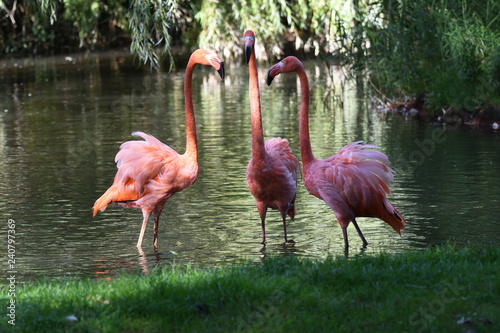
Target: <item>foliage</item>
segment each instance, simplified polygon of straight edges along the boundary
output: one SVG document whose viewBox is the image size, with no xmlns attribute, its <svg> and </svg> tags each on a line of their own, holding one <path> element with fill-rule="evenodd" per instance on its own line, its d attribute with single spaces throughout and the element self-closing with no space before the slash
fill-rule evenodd
<svg viewBox="0 0 500 333">
<path fill-rule="evenodd" d="M 73 51 L 79 48 L 94 49 L 97 45 L 103 47 L 111 45 L 116 42 L 115 38 L 120 34 L 127 31 L 127 26 L 125 22 L 125 15 L 127 11 L 127 0 L 116 0 L 104 2 L 100 1 L 72 0 L 48 0 L 26 1 L 9 0 L 0 2 L 0 10 L 11 14 L 12 19 L 8 21 L 0 21 L 0 28 L 2 32 L 0 44 L 5 50 L 5 54 L 18 56 L 23 55 Z"/>
<path fill-rule="evenodd" d="M 259 37 L 258 47 L 264 60 L 292 51 L 302 50 L 306 53 L 317 55 L 333 51 L 338 20 L 342 15 L 344 23 L 352 19 L 350 4 L 342 1 L 312 0 L 275 1 L 267 0 L 202 1 L 172 0 L 163 1 L 145 0 L 128 1 L 124 0 L 101 1 L 71 0 L 38 0 L 30 5 L 37 13 L 15 11 L 19 18 L 28 28 L 23 30 L 24 38 L 31 38 L 29 25 L 46 34 L 50 32 L 54 33 L 46 49 L 53 49 L 61 46 L 59 42 L 64 39 L 66 48 L 72 49 L 76 47 L 93 49 L 97 46 L 108 46 L 113 37 L 107 36 L 118 27 L 115 36 L 124 33 L 131 36 L 131 50 L 140 56 L 145 63 L 149 62 L 154 67 L 160 66 L 156 48 L 162 45 L 162 52 L 171 58 L 172 37 L 190 46 L 195 45 L 210 48 L 223 53 L 226 59 L 236 58 L 241 55 L 241 38 L 245 30 L 252 29 Z M 5 21 L 0 26 L 6 31 L 5 36 L 14 36 L 19 29 Z M 6 1 L 2 9 L 10 8 L 16 0 Z M 22 53 L 23 49 L 19 47 L 14 47 L 12 53 Z M 24 52 L 32 51 L 34 46 L 26 46 Z M 4 38 L 4 45 L 15 44 Z M 33 38 L 34 43 L 41 43 L 40 38 Z M 38 23 L 33 24 L 33 18 L 38 19 Z"/>
<path fill-rule="evenodd" d="M 472 94 L 457 93 L 454 97 L 454 103 L 469 108 L 478 107 L 485 101 L 489 101 L 500 106 L 500 3 L 495 9 L 498 14 L 494 17 L 482 19 L 475 15 L 464 17 L 455 17 L 451 18 L 443 39 L 443 52 L 446 57 L 446 62 L 449 66 L 445 70 L 456 74 L 459 83 L 477 88 L 472 90 Z M 489 28 L 496 24 L 497 30 Z"/>
<path fill-rule="evenodd" d="M 172 60 L 173 45 L 209 48 L 221 53 L 225 59 L 242 59 L 241 37 L 246 29 L 253 29 L 259 39 L 256 45 L 257 56 L 264 61 L 291 54 L 302 57 L 311 56 L 349 66 L 356 70 L 367 70 L 377 89 L 389 97 L 426 94 L 427 107 L 434 111 L 449 108 L 473 112 L 487 107 L 500 108 L 500 4 L 497 0 L 351 0 L 347 1 L 335 0 L 242 0 L 222 1 L 200 0 L 109 0 L 40 0 L 34 1 L 0 0 L 0 12 L 6 12 L 6 18 L 0 22 L 0 45 L 7 55 L 20 55 L 102 48 L 126 44 L 141 60 L 155 68 L 160 66 L 160 53 Z"/>
<path fill-rule="evenodd" d="M 134 332 L 169 331 L 293 331 L 348 332 L 359 331 L 361 327 L 370 327 L 371 332 L 403 331 L 418 332 L 428 331 L 451 332 L 470 330 L 477 332 L 491 332 L 500 330 L 498 301 L 500 261 L 500 247 L 490 246 L 456 248 L 450 244 L 437 248 L 392 255 L 384 253 L 347 259 L 342 257 L 317 261 L 293 257 L 267 258 L 261 264 L 235 263 L 214 269 L 196 269 L 176 266 L 154 271 L 149 275 L 129 274 L 108 282 L 83 279 L 44 280 L 16 286 L 16 326 L 12 327 L 5 319 L 0 324 L 3 331 L 7 329 L 35 332 L 119 331 Z M 7 288 L 3 288 L 0 295 L 7 302 Z"/>
<path fill-rule="evenodd" d="M 170 29 L 179 21 L 181 9 L 176 0 L 159 1 L 151 0 L 145 0 L 141 1 L 133 1 L 128 16 L 132 36 L 131 49 L 132 52 L 136 52 L 144 63 L 149 63 L 153 67 L 159 67 L 159 59 L 155 49 L 158 44 L 163 43 L 163 52 L 168 54 L 171 58 L 170 48 L 171 50 L 171 44 Z"/>
<path fill-rule="evenodd" d="M 0 47 L 6 55 L 13 54 L 19 54 L 31 50 L 38 51 L 46 43 L 51 43 L 54 39 L 54 34 L 46 29 L 47 21 L 44 16 L 34 3 L 30 2 L 22 4 L 15 0 L 2 0 L 0 3 L 0 13 L 6 12 L 5 19 L 0 21 Z M 30 17 L 29 21 L 23 18 Z M 31 34 L 26 32 L 32 30 Z"/>
<path fill-rule="evenodd" d="M 98 1 L 72 0 L 64 0 L 65 18 L 73 22 L 78 29 L 78 33 L 80 42 L 80 47 L 85 44 L 94 45 L 97 39 L 97 23 L 100 11 L 100 5 Z"/>
<path fill-rule="evenodd" d="M 130 44 L 131 51 L 137 54 L 144 63 L 149 63 L 156 68 L 160 67 L 157 47 L 162 46 L 162 53 L 171 58 L 171 35 L 188 30 L 187 26 L 191 25 L 190 29 L 196 31 L 198 27 L 192 18 L 196 9 L 192 1 L 119 0 L 106 1 L 68 0 L 45 0 L 29 1 L 27 5 L 19 4 L 17 0 L 0 1 L 0 11 L 5 11 L 12 18 L 11 22 L 4 21 L 0 23 L 0 27 L 3 31 L 0 45 L 5 48 L 7 54 L 18 55 L 33 54 L 51 52 L 72 51 L 83 48 L 88 49 L 104 48 L 115 45 Z M 121 42 L 122 36 L 128 36 L 129 42 Z M 188 36 L 197 35 L 192 32 L 187 32 Z"/>
<path fill-rule="evenodd" d="M 199 40 L 200 45 L 211 45 L 217 51 L 224 51 L 224 58 L 234 58 L 242 55 L 241 40 L 244 30 L 252 29 L 258 37 L 257 46 L 260 59 L 266 60 L 299 50 L 317 55 L 332 51 L 334 47 L 333 42 L 337 26 L 335 22 L 337 13 L 336 8 L 343 6 L 344 1 L 306 0 L 284 1 L 260 0 L 253 0 L 247 1 L 238 0 L 230 2 L 214 1 L 205 1 L 196 16 L 201 25 Z"/>
<path fill-rule="evenodd" d="M 346 43 L 346 36 L 340 36 L 343 47 L 341 51 L 350 65 L 368 69 L 373 80 L 379 88 L 389 96 L 400 95 L 402 91 L 408 95 L 426 92 L 428 107 L 433 110 L 451 107 L 456 110 L 478 110 L 486 104 L 500 106 L 500 78 L 499 74 L 500 42 L 500 5 L 499 1 L 461 0 L 428 0 L 422 1 L 400 0 L 370 2 L 359 17 L 361 33 L 354 35 L 350 42 Z M 362 45 L 367 56 L 360 62 L 350 47 L 355 43 Z"/>
</svg>

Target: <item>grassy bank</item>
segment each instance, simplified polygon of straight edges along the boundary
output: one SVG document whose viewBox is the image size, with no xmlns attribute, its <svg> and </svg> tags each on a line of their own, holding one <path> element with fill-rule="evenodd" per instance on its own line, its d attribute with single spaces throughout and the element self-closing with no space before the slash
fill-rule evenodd
<svg viewBox="0 0 500 333">
<path fill-rule="evenodd" d="M 476 332 L 500 332 L 500 248 L 495 246 L 458 248 L 445 246 L 439 248 L 393 255 L 384 254 L 346 259 L 341 257 L 315 261 L 292 257 L 266 259 L 264 264 L 233 264 L 217 269 L 193 269 L 182 267 L 154 271 L 151 275 L 145 276 L 139 273 L 121 276 L 113 281 L 75 280 L 42 281 L 16 286 L 16 330 L 31 332 L 109 332 L 202 331 L 233 332 L 237 331 L 344 332 L 366 331 L 375 332 L 417 332 L 422 331 L 456 332 L 472 330 Z M 0 331 L 6 332 L 15 328 L 7 323 L 8 318 L 4 314 L 0 324 Z M 2 288 L 3 304 L 9 304 L 8 289 Z"/>
</svg>

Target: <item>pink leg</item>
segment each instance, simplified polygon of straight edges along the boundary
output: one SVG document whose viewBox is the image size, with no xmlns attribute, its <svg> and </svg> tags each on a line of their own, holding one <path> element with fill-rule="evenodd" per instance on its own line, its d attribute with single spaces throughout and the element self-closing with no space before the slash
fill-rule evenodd
<svg viewBox="0 0 500 333">
<path fill-rule="evenodd" d="M 283 216 L 283 220 L 284 234 L 285 242 L 288 242 L 287 237 L 286 222 L 286 214 L 284 218 Z"/>
<path fill-rule="evenodd" d="M 266 240 L 265 231 L 265 219 L 261 219 L 262 231 L 262 239 L 261 243 L 264 244 L 265 244 L 265 238 Z"/>
<path fill-rule="evenodd" d="M 359 235 L 362 240 L 364 246 L 368 245 L 368 243 L 365 238 L 360 229 L 356 221 L 355 220 L 354 218 L 353 221 L 352 221 Z"/>
<path fill-rule="evenodd" d="M 141 248 L 142 242 L 144 235 L 147 223 L 150 214 L 151 213 L 145 210 L 142 210 L 143 214 L 143 222 L 140 234 L 137 245 L 138 248 Z"/>
<path fill-rule="evenodd" d="M 285 242 L 285 243 L 288 242 L 287 238 L 286 221 L 286 217 L 287 215 L 286 210 L 282 211 L 281 213 L 283 221 L 284 234 Z"/>
<path fill-rule="evenodd" d="M 344 228 L 342 227 L 343 234 L 345 246 L 345 249 L 348 249 L 349 245 L 347 233 L 347 228 Z"/>
<path fill-rule="evenodd" d="M 154 220 L 154 237 L 153 242 L 154 248 L 157 248 L 157 244 L 158 228 L 159 218 L 161 213 L 163 209 L 163 205 L 159 206 L 154 210 L 155 219 Z"/>
<path fill-rule="evenodd" d="M 159 216 L 157 215 L 155 215 L 154 224 L 154 235 L 153 242 L 154 248 L 157 248 L 157 242 L 158 228 Z"/>
<path fill-rule="evenodd" d="M 257 203 L 257 206 L 261 220 L 262 228 L 262 244 L 265 244 L 265 238 L 266 240 L 265 233 L 265 220 L 267 211 L 267 207 L 261 203 Z"/>
</svg>

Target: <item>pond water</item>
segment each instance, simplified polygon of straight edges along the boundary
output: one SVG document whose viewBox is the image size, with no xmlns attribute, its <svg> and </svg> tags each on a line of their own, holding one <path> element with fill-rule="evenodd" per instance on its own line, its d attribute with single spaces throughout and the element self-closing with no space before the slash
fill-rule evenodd
<svg viewBox="0 0 500 333">
<path fill-rule="evenodd" d="M 15 221 L 15 266 L 19 282 L 41 277 L 86 276 L 110 279 L 120 272 L 139 270 L 147 272 L 157 265 L 186 264 L 210 266 L 237 259 L 259 261 L 267 256 L 292 254 L 311 258 L 344 255 L 342 232 L 332 212 L 325 203 L 308 194 L 300 180 L 298 189 L 296 221 L 287 223 L 289 236 L 296 243 L 284 245 L 282 223 L 278 211 L 269 211 L 266 222 L 267 246 L 262 246 L 260 221 L 254 200 L 246 186 L 246 167 L 251 155 L 251 135 L 248 93 L 248 70 L 246 65 L 229 64 L 226 69 L 227 77 L 223 82 L 212 68 L 196 67 L 193 92 L 198 133 L 200 173 L 197 183 L 168 200 L 160 220 L 157 253 L 152 246 L 152 219 L 148 225 L 141 252 L 136 248 L 142 217 L 140 210 L 112 207 L 92 218 L 92 204 L 112 183 L 116 170 L 114 158 L 122 142 L 132 139 L 131 132 L 139 130 L 152 134 L 182 154 L 185 148 L 185 122 L 183 88 L 184 70 L 151 73 L 148 68 L 138 68 L 129 55 L 118 53 L 103 54 L 10 61 L 0 63 L 0 171 L 1 252 L 4 256 L 1 275 L 7 275 L 7 230 L 9 220 Z M 348 143 L 359 140 L 378 145 L 389 158 L 396 173 L 391 201 L 409 222 L 401 237 L 381 220 L 361 217 L 358 222 L 369 244 L 365 249 L 354 228 L 349 226 L 350 257 L 381 252 L 402 252 L 452 241 L 459 244 L 500 243 L 499 201 L 500 197 L 500 134 L 491 130 L 437 126 L 400 116 L 384 116 L 374 106 L 360 98 L 353 83 L 330 80 L 320 64 L 306 63 L 312 89 L 310 123 L 313 150 L 317 158 L 326 158 Z M 280 136 L 289 139 L 292 149 L 300 160 L 298 129 L 299 83 L 294 75 L 280 75 L 269 88 L 264 84 L 268 66 L 261 66 L 259 73 L 265 138 Z M 343 104 L 328 102 L 335 92 Z"/>
</svg>

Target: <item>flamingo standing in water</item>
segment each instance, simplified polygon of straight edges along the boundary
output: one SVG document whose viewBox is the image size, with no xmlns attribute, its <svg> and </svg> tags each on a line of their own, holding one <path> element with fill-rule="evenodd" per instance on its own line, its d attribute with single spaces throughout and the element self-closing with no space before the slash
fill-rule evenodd
<svg viewBox="0 0 500 333">
<path fill-rule="evenodd" d="M 254 49 L 255 37 L 253 31 L 249 30 L 244 34 L 246 59 L 249 66 L 249 85 L 252 131 L 252 157 L 247 167 L 247 184 L 250 191 L 255 198 L 262 225 L 262 243 L 265 244 L 265 220 L 268 207 L 280 211 L 283 221 L 285 242 L 288 242 L 286 227 L 286 214 L 290 216 L 293 222 L 295 214 L 295 202 L 297 183 L 297 176 L 300 166 L 298 160 L 293 154 L 286 139 L 272 138 L 264 142 L 261 114 L 261 109 L 256 58 Z"/>
<path fill-rule="evenodd" d="M 214 66 L 223 80 L 225 73 L 223 63 L 216 55 L 203 49 L 199 49 L 192 53 L 186 68 L 184 89 L 186 114 L 186 152 L 181 155 L 152 136 L 141 132 L 135 132 L 131 135 L 142 137 L 146 141 L 129 141 L 122 144 L 115 158 L 118 170 L 115 177 L 113 185 L 96 201 L 92 209 L 94 217 L 98 210 L 104 211 L 108 204 L 113 202 L 122 206 L 141 209 L 143 214 L 143 222 L 137 245 L 140 249 L 150 213 L 154 213 L 154 247 L 157 248 L 158 221 L 166 201 L 174 194 L 193 184 L 198 176 L 198 152 L 195 120 L 192 97 L 192 77 L 194 69 L 197 64 Z"/>
<path fill-rule="evenodd" d="M 362 141 L 351 143 L 339 150 L 335 155 L 323 160 L 318 160 L 313 156 L 309 133 L 309 91 L 308 80 L 302 64 L 296 57 L 289 56 L 273 66 L 268 70 L 267 84 L 270 85 L 274 77 L 281 73 L 297 72 L 301 86 L 301 99 L 299 127 L 301 157 L 303 165 L 303 178 L 304 184 L 309 193 L 326 202 L 334 212 L 343 232 L 345 246 L 347 250 L 348 244 L 347 229 L 349 222 L 353 223 L 365 247 L 368 244 L 355 219 L 357 217 L 376 217 L 384 221 L 400 234 L 406 221 L 387 199 L 387 195 L 391 193 L 388 186 L 393 179 L 393 171 L 386 164 L 390 163 L 386 155 L 377 151 L 364 149 L 379 147 L 372 145 L 361 145 Z"/>
</svg>

